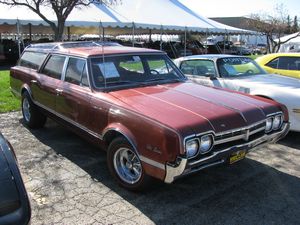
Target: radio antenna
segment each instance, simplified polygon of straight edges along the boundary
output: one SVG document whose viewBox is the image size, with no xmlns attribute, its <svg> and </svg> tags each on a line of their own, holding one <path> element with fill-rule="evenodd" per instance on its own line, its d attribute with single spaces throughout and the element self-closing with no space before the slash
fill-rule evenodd
<svg viewBox="0 0 300 225">
<path fill-rule="evenodd" d="M 105 68 L 105 64 L 104 49 L 104 39 L 105 35 L 104 32 L 105 32 L 101 21 L 100 20 L 100 25 L 102 29 L 102 41 L 101 45 L 102 51 L 102 57 L 103 69 L 102 74 L 103 72 L 104 82 L 104 88 L 106 88 L 106 83 Z"/>
</svg>

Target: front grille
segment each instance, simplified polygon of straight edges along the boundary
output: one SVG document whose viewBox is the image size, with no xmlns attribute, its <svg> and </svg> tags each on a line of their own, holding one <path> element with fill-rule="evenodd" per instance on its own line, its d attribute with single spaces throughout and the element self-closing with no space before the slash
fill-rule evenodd
<svg viewBox="0 0 300 225">
<path fill-rule="evenodd" d="M 215 145 L 232 142 L 232 141 L 241 140 L 241 139 L 247 141 L 251 138 L 251 136 L 255 134 L 265 130 L 265 121 L 263 121 L 261 122 L 248 127 L 242 128 L 237 130 L 233 130 L 228 132 L 224 132 L 219 134 L 216 134 L 215 139 Z"/>
</svg>

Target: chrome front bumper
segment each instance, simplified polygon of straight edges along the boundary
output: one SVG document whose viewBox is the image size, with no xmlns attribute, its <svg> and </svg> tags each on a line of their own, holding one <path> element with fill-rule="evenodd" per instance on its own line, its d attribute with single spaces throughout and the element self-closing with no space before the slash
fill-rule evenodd
<svg viewBox="0 0 300 225">
<path fill-rule="evenodd" d="M 178 157 L 175 163 L 171 164 L 170 163 L 166 164 L 166 175 L 164 181 L 166 183 L 172 183 L 176 179 L 183 176 L 190 174 L 209 167 L 224 163 L 226 162 L 231 153 L 241 150 L 247 150 L 247 152 L 254 150 L 256 147 L 260 147 L 264 144 L 275 143 L 282 138 L 285 137 L 289 130 L 289 123 L 284 123 L 284 124 L 281 130 L 270 134 L 266 134 L 263 136 L 247 143 L 239 145 L 235 145 L 225 149 L 215 152 L 211 155 L 190 163 L 187 158 Z"/>
</svg>

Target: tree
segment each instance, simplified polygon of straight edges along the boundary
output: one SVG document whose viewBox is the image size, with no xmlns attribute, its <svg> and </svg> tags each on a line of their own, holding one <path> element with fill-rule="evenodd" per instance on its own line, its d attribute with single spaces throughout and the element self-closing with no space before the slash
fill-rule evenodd
<svg viewBox="0 0 300 225">
<path fill-rule="evenodd" d="M 292 29 L 291 26 L 291 22 L 290 15 L 288 15 L 287 20 L 287 25 L 285 33 L 287 34 L 291 34 Z"/>
<path fill-rule="evenodd" d="M 96 4 L 102 4 L 111 5 L 117 2 L 119 0 L 0 0 L 0 4 L 5 4 L 11 6 L 20 6 L 28 8 L 39 16 L 51 27 L 55 35 L 55 41 L 62 41 L 63 34 L 66 20 L 74 8 L 86 7 L 93 3 Z M 53 11 L 57 19 L 57 23 L 52 21 L 45 16 L 41 9 L 44 7 L 50 7 Z"/>
<path fill-rule="evenodd" d="M 278 52 L 282 44 L 283 44 L 298 36 L 300 36 L 300 32 L 283 41 L 283 40 L 280 39 L 285 35 L 285 31 L 287 30 L 287 24 L 286 17 L 287 19 L 287 14 L 282 4 L 281 5 L 277 5 L 275 8 L 275 13 L 273 14 L 254 14 L 252 15 L 250 20 L 249 21 L 249 26 L 253 27 L 255 29 L 259 32 L 266 36 L 267 40 L 267 52 L 270 53 Z"/>
<path fill-rule="evenodd" d="M 294 33 L 299 31 L 298 22 L 297 15 L 296 17 L 295 15 L 292 29 L 293 33 Z"/>
</svg>

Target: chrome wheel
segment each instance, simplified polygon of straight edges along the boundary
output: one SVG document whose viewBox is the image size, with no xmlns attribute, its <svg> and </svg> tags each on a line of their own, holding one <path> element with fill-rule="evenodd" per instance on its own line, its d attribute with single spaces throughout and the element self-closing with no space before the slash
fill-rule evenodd
<svg viewBox="0 0 300 225">
<path fill-rule="evenodd" d="M 136 153 L 130 149 L 128 148 L 122 147 L 117 150 L 114 155 L 113 162 L 114 168 L 120 178 L 125 182 L 129 184 L 133 184 L 138 182 L 140 180 L 142 173 L 142 168 L 141 163 Z"/>
<path fill-rule="evenodd" d="M 29 122 L 31 117 L 30 108 L 30 104 L 27 98 L 24 98 L 23 100 L 22 107 L 24 118 L 27 122 Z"/>
</svg>

